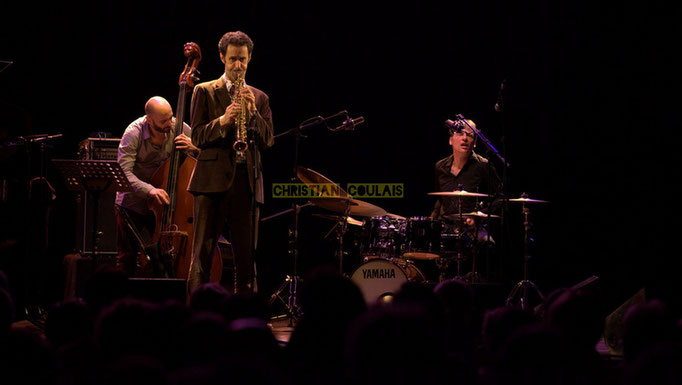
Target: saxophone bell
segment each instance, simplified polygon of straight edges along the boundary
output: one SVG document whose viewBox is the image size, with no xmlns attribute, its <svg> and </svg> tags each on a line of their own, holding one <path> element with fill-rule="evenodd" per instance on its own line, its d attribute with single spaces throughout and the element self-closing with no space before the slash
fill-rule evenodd
<svg viewBox="0 0 682 385">
<path fill-rule="evenodd" d="M 242 152 L 246 151 L 248 149 L 248 145 L 246 141 L 238 139 L 233 143 L 233 148 L 235 151 Z"/>
</svg>

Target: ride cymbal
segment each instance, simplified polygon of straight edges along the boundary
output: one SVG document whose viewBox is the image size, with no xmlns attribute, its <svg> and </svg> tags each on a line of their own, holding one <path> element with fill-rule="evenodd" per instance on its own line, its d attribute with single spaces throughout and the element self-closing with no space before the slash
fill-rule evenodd
<svg viewBox="0 0 682 385">
<path fill-rule="evenodd" d="M 431 192 L 427 194 L 430 195 L 441 196 L 456 197 L 486 197 L 489 195 L 480 193 L 468 192 L 464 190 L 454 190 L 456 191 L 435 192 Z"/>
<path fill-rule="evenodd" d="M 533 203 L 550 203 L 550 202 L 545 200 L 533 199 L 525 197 L 522 196 L 521 198 L 517 198 L 509 199 L 508 202 Z"/>
</svg>

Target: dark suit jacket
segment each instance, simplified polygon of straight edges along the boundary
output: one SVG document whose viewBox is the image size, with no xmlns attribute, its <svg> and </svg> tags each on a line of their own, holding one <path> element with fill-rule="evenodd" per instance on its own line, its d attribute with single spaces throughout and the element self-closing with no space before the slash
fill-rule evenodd
<svg viewBox="0 0 682 385">
<path fill-rule="evenodd" d="M 217 193 L 229 190 L 233 182 L 236 167 L 235 160 L 235 152 L 232 147 L 235 140 L 235 125 L 225 126 L 221 125 L 219 119 L 224 113 L 227 106 L 232 102 L 223 77 L 216 80 L 199 84 L 194 88 L 190 112 L 193 144 L 201 149 L 188 189 L 192 194 L 205 193 Z M 274 144 L 272 116 L 267 94 L 251 86 L 247 85 L 254 95 L 258 112 L 251 119 L 247 126 L 257 132 L 256 139 L 260 150 L 266 149 Z M 263 203 L 263 177 L 257 181 L 255 190 L 256 198 L 259 203 Z M 253 152 L 250 147 L 247 153 L 247 164 L 249 172 L 253 169 Z M 249 173 L 249 180 L 252 191 L 254 191 L 253 171 Z M 260 166 L 260 153 L 258 160 Z"/>
</svg>

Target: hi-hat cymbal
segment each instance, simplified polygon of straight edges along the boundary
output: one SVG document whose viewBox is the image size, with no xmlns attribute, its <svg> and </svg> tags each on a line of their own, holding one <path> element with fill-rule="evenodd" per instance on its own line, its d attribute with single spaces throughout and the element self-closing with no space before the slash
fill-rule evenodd
<svg viewBox="0 0 682 385">
<path fill-rule="evenodd" d="M 522 196 L 521 198 L 516 198 L 507 200 L 510 202 L 530 203 L 550 203 L 550 202 L 545 200 L 533 199 L 526 197 Z"/>
<path fill-rule="evenodd" d="M 456 191 L 434 192 L 428 193 L 428 195 L 442 196 L 459 197 L 485 197 L 489 196 L 487 194 L 468 192 L 464 190 L 454 190 Z"/>
<path fill-rule="evenodd" d="M 310 199 L 310 202 L 318 206 L 334 212 L 344 214 L 348 205 L 350 205 L 348 214 L 351 215 L 366 217 L 385 215 L 386 211 L 382 208 L 369 203 L 348 197 L 346 198 L 331 197 L 327 198 L 314 198 Z"/>
</svg>

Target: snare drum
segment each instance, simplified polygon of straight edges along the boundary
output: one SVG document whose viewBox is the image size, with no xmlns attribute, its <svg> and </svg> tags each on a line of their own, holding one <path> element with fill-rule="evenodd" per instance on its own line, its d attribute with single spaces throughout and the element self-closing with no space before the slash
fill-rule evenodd
<svg viewBox="0 0 682 385">
<path fill-rule="evenodd" d="M 405 235 L 405 246 L 403 256 L 405 258 L 419 260 L 432 260 L 440 257 L 441 241 L 441 222 L 427 217 L 413 217 L 408 219 Z"/>
<path fill-rule="evenodd" d="M 411 262 L 398 260 L 392 261 L 386 259 L 378 258 L 368 261 L 356 269 L 351 276 L 351 281 L 355 283 L 360 289 L 366 302 L 371 304 L 383 296 L 396 293 L 405 282 L 409 281 L 424 282 L 424 276 L 420 270 Z"/>
</svg>

